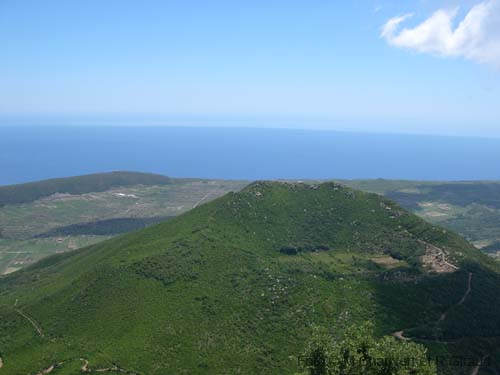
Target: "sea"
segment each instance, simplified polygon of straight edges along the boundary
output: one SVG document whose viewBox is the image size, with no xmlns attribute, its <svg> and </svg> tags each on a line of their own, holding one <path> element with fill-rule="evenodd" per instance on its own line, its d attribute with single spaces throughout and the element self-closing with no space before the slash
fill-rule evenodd
<svg viewBox="0 0 500 375">
<path fill-rule="evenodd" d="M 256 180 L 267 179 L 360 179 L 371 178 L 426 180 L 500 180 L 500 139 L 417 135 L 375 134 L 321 130 L 209 127 L 79 126 L 0 126 L 0 185 L 14 184 L 50 178 L 120 170 L 158 173 L 174 177 L 185 177 Z"/>
</svg>

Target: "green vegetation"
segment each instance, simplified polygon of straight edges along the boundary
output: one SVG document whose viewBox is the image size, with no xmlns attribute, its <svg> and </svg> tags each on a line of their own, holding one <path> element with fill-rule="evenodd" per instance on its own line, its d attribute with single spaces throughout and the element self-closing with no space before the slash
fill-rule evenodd
<svg viewBox="0 0 500 375">
<path fill-rule="evenodd" d="M 303 375 L 403 375 L 411 374 L 428 375 L 437 375 L 436 365 L 426 357 L 427 350 L 421 345 L 409 342 L 398 342 L 394 337 L 386 336 L 378 340 L 373 337 L 373 333 L 369 324 L 363 324 L 358 326 L 352 325 L 344 329 L 333 337 L 323 330 L 319 329 L 315 331 L 302 358 L 303 365 L 307 371 Z"/>
<path fill-rule="evenodd" d="M 403 330 L 402 337 L 426 346 L 430 356 L 463 356 L 475 360 L 492 359 L 482 367 L 493 373 L 500 371 L 500 270 L 498 264 L 452 232 L 427 223 L 384 197 L 352 190 L 333 183 L 317 185 L 258 182 L 193 209 L 167 222 L 108 240 L 86 248 L 48 257 L 27 268 L 0 278 L 0 353 L 5 374 L 32 374 L 55 365 L 57 375 L 78 373 L 80 368 L 95 370 L 115 367 L 137 374 L 292 374 L 300 371 L 298 359 L 317 325 L 329 330 L 340 317 L 351 325 L 369 321 L 373 323 L 374 342 L 398 350 L 400 346 L 381 338 Z M 439 374 L 470 375 L 474 368 L 437 362 Z M 286 247 L 302 249 L 294 255 L 279 250 Z M 416 352 L 418 347 L 402 346 Z"/>
<path fill-rule="evenodd" d="M 0 186 L 0 205 L 24 203 L 32 202 L 38 199 L 58 193 L 69 194 L 73 195 L 104 191 L 108 190 L 114 187 L 121 187 L 139 185 L 151 186 L 154 185 L 165 185 L 171 183 L 171 178 L 160 175 L 134 172 L 111 172 L 109 173 L 94 174 L 72 177 L 51 179 L 16 185 Z"/>
</svg>

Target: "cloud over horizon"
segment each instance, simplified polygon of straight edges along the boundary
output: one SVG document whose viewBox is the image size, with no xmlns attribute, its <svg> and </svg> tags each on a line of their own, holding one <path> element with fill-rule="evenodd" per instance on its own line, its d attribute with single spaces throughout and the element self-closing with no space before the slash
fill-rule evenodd
<svg viewBox="0 0 500 375">
<path fill-rule="evenodd" d="M 436 56 L 451 57 L 462 57 L 480 63 L 491 64 L 500 69 L 500 0 L 487 0 L 473 6 L 459 22 L 456 21 L 459 12 L 459 8 L 437 10 L 427 19 L 412 28 L 401 28 L 402 24 L 414 15 L 407 14 L 389 19 L 382 28 L 381 35 L 390 45 Z"/>
</svg>

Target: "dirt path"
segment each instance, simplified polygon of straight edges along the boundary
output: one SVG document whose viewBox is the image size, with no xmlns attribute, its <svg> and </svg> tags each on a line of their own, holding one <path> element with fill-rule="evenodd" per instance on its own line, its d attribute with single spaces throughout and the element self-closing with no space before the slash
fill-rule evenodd
<svg viewBox="0 0 500 375">
<path fill-rule="evenodd" d="M 30 322 L 37 331 L 40 336 L 44 338 L 44 334 L 42 330 L 40 325 L 32 318 L 19 309 L 16 308 L 15 311 Z"/>
<path fill-rule="evenodd" d="M 0 359 L 0 370 L 3 366 L 3 360 L 1 356 Z"/>
<path fill-rule="evenodd" d="M 448 314 L 454 307 L 462 305 L 465 302 L 471 291 L 472 281 L 472 276 L 473 276 L 472 272 L 468 272 L 468 283 L 467 288 L 464 294 L 459 302 L 451 307 L 446 311 L 442 313 L 439 319 L 439 323 L 445 320 Z"/>
<path fill-rule="evenodd" d="M 483 356 L 478 362 L 478 363 L 474 368 L 471 374 L 472 375 L 478 375 L 480 369 L 483 363 L 488 356 Z"/>
<path fill-rule="evenodd" d="M 454 307 L 462 305 L 466 300 L 470 293 L 472 288 L 472 280 L 473 274 L 474 273 L 470 272 L 468 274 L 468 278 L 467 287 L 465 292 L 461 299 L 457 304 L 453 305 L 444 312 L 443 312 L 438 320 L 438 323 L 444 321 L 447 317 L 448 314 Z M 391 334 L 398 339 L 403 341 L 407 341 L 411 340 L 411 339 L 404 336 L 404 330 L 403 330 L 395 332 Z M 439 340 L 434 340 L 437 341 Z"/>
<path fill-rule="evenodd" d="M 207 194 L 194 204 L 192 208 L 195 208 L 200 204 L 212 194 L 212 192 L 208 192 Z"/>
<path fill-rule="evenodd" d="M 57 362 L 44 369 L 40 370 L 36 375 L 44 375 L 49 374 L 53 372 L 57 369 L 62 367 L 64 363 L 65 362 Z"/>
<path fill-rule="evenodd" d="M 49 367 L 38 372 L 36 375 L 45 375 L 50 373 L 55 369 L 55 365 L 54 364 L 50 366 Z"/>
<path fill-rule="evenodd" d="M 81 368 L 81 372 L 85 373 L 98 372 L 104 373 L 105 372 L 120 372 L 129 375 L 140 375 L 139 373 L 122 368 L 115 364 L 114 363 L 112 367 L 106 368 L 97 368 L 91 369 L 89 366 L 89 362 L 88 360 L 84 358 L 80 358 L 80 362 L 81 361 L 85 362 Z"/>
<path fill-rule="evenodd" d="M 462 298 L 458 303 L 457 306 L 460 305 L 461 305 L 464 303 L 471 291 L 472 281 L 472 276 L 473 276 L 472 272 L 469 272 L 468 275 L 468 286 L 466 291 Z"/>
</svg>

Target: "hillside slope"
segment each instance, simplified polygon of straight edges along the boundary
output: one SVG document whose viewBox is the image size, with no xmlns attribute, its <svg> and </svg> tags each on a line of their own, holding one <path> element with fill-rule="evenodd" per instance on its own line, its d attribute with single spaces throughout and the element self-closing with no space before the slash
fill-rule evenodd
<svg viewBox="0 0 500 375">
<path fill-rule="evenodd" d="M 390 334 L 424 343 L 434 355 L 450 355 L 492 359 L 490 367 L 498 371 L 500 324 L 500 276 L 497 264 L 453 233 L 429 224 L 382 197 L 349 189 L 333 183 L 314 185 L 257 182 L 237 193 L 230 193 L 167 222 L 76 251 L 50 257 L 22 271 L 0 278 L 0 353 L 4 374 L 31 374 L 56 368 L 56 374 L 72 374 L 105 369 L 136 374 L 254 374 L 292 373 L 297 370 L 297 357 L 301 352 L 314 324 L 333 329 L 339 318 L 355 322 L 372 320 L 379 334 Z M 441 366 L 441 374 L 470 374 L 473 369 L 465 366 Z"/>
<path fill-rule="evenodd" d="M 357 180 L 343 181 L 347 186 L 365 191 L 382 194 L 428 221 L 448 228 L 459 233 L 477 247 L 482 248 L 491 253 L 497 253 L 500 258 L 500 181 L 410 181 L 377 179 L 375 180 Z"/>
<path fill-rule="evenodd" d="M 29 202 L 0 205 L 0 274 L 10 273 L 27 266 L 51 254 L 69 251 L 96 243 L 115 235 L 139 229 L 159 222 L 169 217 L 176 216 L 202 203 L 223 195 L 230 191 L 242 189 L 248 183 L 244 181 L 236 181 L 172 178 L 148 174 L 124 172 L 111 173 L 73 177 L 5 187 L 0 187 L 0 194 L 8 192 L 9 201 L 21 200 L 27 196 L 34 198 L 34 193 L 42 194 L 55 193 Z"/>
</svg>

